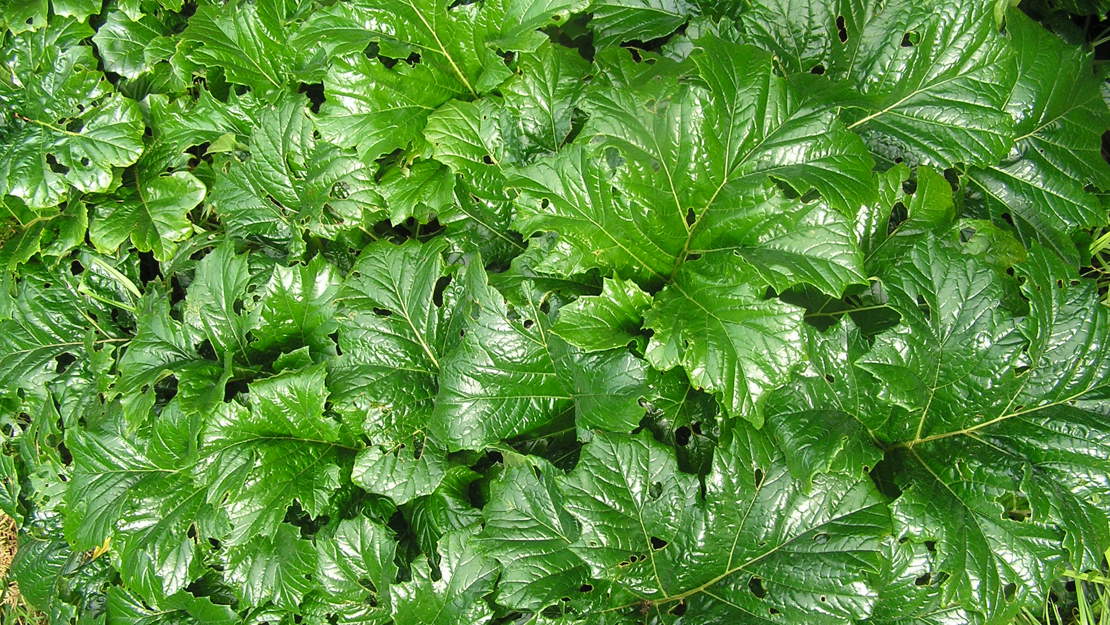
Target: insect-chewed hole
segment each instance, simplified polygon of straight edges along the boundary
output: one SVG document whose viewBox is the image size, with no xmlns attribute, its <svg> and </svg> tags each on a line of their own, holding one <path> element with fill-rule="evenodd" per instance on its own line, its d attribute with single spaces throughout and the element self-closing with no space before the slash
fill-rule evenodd
<svg viewBox="0 0 1110 625">
<path fill-rule="evenodd" d="M 685 446 L 689 443 L 691 435 L 691 429 L 686 426 L 681 426 L 675 432 L 675 443 L 680 446 Z"/>
</svg>

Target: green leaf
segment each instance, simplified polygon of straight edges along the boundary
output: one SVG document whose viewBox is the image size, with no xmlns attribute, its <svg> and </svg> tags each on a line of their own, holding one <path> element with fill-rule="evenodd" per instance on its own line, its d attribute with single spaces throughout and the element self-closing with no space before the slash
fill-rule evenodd
<svg viewBox="0 0 1110 625">
<path fill-rule="evenodd" d="M 72 188 L 82 192 L 105 192 L 112 186 L 115 168 L 133 164 L 143 151 L 142 137 L 145 126 L 136 103 L 115 93 L 97 69 L 97 62 L 90 47 L 74 44 L 91 32 L 83 25 L 63 21 L 39 37 L 29 32 L 12 38 L 3 51 L 5 58 L 10 58 L 11 82 L 0 83 L 0 102 L 13 113 L 2 120 L 4 150 L 0 158 L 0 195 L 9 194 L 20 198 L 31 208 L 51 207 L 64 201 Z"/>
<path fill-rule="evenodd" d="M 1000 109 L 1015 78 L 1014 62 L 988 5 L 968 6 L 962 2 L 948 1 L 936 6 L 925 7 L 912 2 L 897 2 L 866 18 L 858 12 L 850 18 L 855 27 L 848 32 L 849 43 L 832 58 L 833 73 L 856 85 L 867 100 L 848 127 L 862 134 L 876 153 L 890 160 L 900 156 L 911 162 L 947 168 L 957 163 L 978 164 L 993 162 L 1004 155 L 1013 141 L 1012 123 Z M 958 50 L 959 54 L 947 55 L 946 50 Z"/>
<path fill-rule="evenodd" d="M 586 579 L 587 570 L 584 563 L 569 548 L 579 538 L 579 530 L 573 518 L 563 509 L 563 497 L 556 487 L 553 467 L 545 463 L 524 461 L 521 465 L 507 467 L 491 488 L 490 503 L 483 509 L 484 529 L 481 536 L 484 551 L 498 560 L 504 569 L 498 585 L 497 603 L 514 608 L 535 610 L 544 607 L 556 597 L 568 596 L 575 592 Z"/>
<path fill-rule="evenodd" d="M 411 167 L 398 167 L 387 170 L 382 176 L 380 190 L 389 212 L 389 218 L 392 223 L 399 224 L 411 217 L 420 222 L 429 221 L 431 217 L 445 213 L 450 210 L 450 205 L 454 200 L 455 176 L 443 165 L 433 160 L 422 160 L 413 163 Z"/>
<path fill-rule="evenodd" d="M 422 433 L 413 433 L 407 440 L 390 446 L 380 445 L 371 446 L 361 451 L 355 460 L 351 476 L 353 482 L 368 491 L 388 497 L 399 505 L 418 497 L 430 494 L 437 488 L 445 476 L 447 467 L 443 451 L 430 444 Z"/>
<path fill-rule="evenodd" d="M 568 405 L 572 393 L 556 373 L 545 320 L 539 310 L 518 311 L 524 319 L 513 319 L 501 294 L 487 284 L 485 275 L 480 266 L 470 265 L 464 276 L 468 298 L 473 306 L 464 336 L 443 360 L 439 382 L 439 389 L 431 419 L 431 430 L 451 451 L 462 449 L 478 449 L 502 439 L 526 432 L 549 421 Z"/>
<path fill-rule="evenodd" d="M 429 116 L 423 135 L 430 146 L 433 157 L 445 164 L 462 179 L 475 195 L 496 201 L 505 199 L 505 167 L 510 163 L 500 125 L 500 105 L 489 99 L 482 99 L 477 103 L 454 100 L 443 105 Z"/>
<path fill-rule="evenodd" d="M 134 194 L 121 197 L 115 202 L 104 206 L 105 212 L 100 214 L 93 220 L 89 235 L 94 245 L 105 251 L 115 251 L 129 236 L 138 251 L 153 252 L 156 259 L 162 261 L 169 260 L 176 248 L 176 244 L 189 236 L 194 228 L 186 215 L 204 199 L 206 191 L 205 186 L 191 174 L 184 172 L 176 172 L 172 174 L 157 177 L 138 186 Z"/>
<path fill-rule="evenodd" d="M 574 401 L 575 423 L 579 431 L 594 429 L 622 432 L 629 432 L 637 428 L 645 414 L 641 399 L 647 394 L 648 364 L 641 358 L 626 350 L 616 349 L 603 352 L 579 353 L 575 350 L 568 350 L 561 362 L 555 362 L 559 375 L 567 383 Z M 563 346 L 553 345 L 556 350 Z"/>
<path fill-rule="evenodd" d="M 229 81 L 248 86 L 258 95 L 279 93 L 285 90 L 297 66 L 297 49 L 288 43 L 291 35 L 287 21 L 289 9 L 294 8 L 296 3 L 279 0 L 260 0 L 256 2 L 237 2 L 233 11 L 221 5 L 204 5 L 189 19 L 188 27 L 182 35 L 182 40 L 199 44 L 188 49 L 187 56 L 196 63 L 209 68 L 219 68 Z"/>
<path fill-rule="evenodd" d="M 350 415 L 377 446 L 362 451 L 356 460 L 353 479 L 367 490 L 391 497 L 399 504 L 433 491 L 445 473 L 438 446 L 425 443 L 428 418 L 438 390 L 441 365 L 449 348 L 458 341 L 449 306 L 454 300 L 450 290 L 438 292 L 439 281 L 449 279 L 438 245 L 410 242 L 400 246 L 382 242 L 368 247 L 354 267 L 338 297 L 345 319 L 350 319 L 338 336 L 342 357 L 336 361 L 330 379 L 334 402 L 343 415 Z"/>
<path fill-rule="evenodd" d="M 406 506 L 405 513 L 411 527 L 415 539 L 424 553 L 433 553 L 438 542 L 448 533 L 473 527 L 481 518 L 480 513 L 471 500 L 471 490 L 476 482 L 481 476 L 468 468 L 456 465 L 448 468 L 442 481 L 431 494 L 417 499 Z"/>
<path fill-rule="evenodd" d="M 654 331 L 646 353 L 649 362 L 658 369 L 666 370 L 682 364 L 694 386 L 716 394 L 729 414 L 761 424 L 763 420 L 761 404 L 766 393 L 786 382 L 791 371 L 801 363 L 802 349 L 801 330 L 802 310 L 780 301 L 764 299 L 762 285 L 750 277 L 752 273 L 745 262 L 728 252 L 719 252 L 684 265 L 673 283 L 656 296 L 651 310 L 646 313 L 644 326 Z"/>
<path fill-rule="evenodd" d="M 622 607 L 630 611 L 640 605 L 637 596 L 664 609 L 682 600 L 686 608 L 717 622 L 768 614 L 771 608 L 791 622 L 833 622 L 869 612 L 875 597 L 866 580 L 879 563 L 878 540 L 889 523 L 881 500 L 865 476 L 824 475 L 811 485 L 791 480 L 780 451 L 763 435 L 741 423 L 719 450 L 706 483 L 703 505 L 694 505 L 699 496 L 694 476 L 678 473 L 673 457 L 658 443 L 643 435 L 637 438 L 601 434 L 587 446 L 577 468 L 560 484 L 570 512 L 582 523 L 582 535 L 572 549 L 588 562 L 595 577 L 612 580 L 632 593 L 632 600 Z"/>
<path fill-rule="evenodd" d="M 1098 559 L 1090 547 L 1075 538 L 1081 535 L 1105 545 L 1105 510 L 1100 504 L 1106 493 L 1106 481 L 1085 476 L 1104 471 L 1108 436 L 1099 411 L 1081 400 L 1103 397 L 1110 363 L 1105 347 L 1109 320 L 1090 285 L 1052 278 L 1070 273 L 1047 250 L 1035 247 L 1022 269 L 1030 316 L 1016 320 L 998 304 L 1003 292 L 996 273 L 940 243 L 921 244 L 890 271 L 891 302 L 913 333 L 900 328 L 883 334 L 860 364 L 885 384 L 881 397 L 910 411 L 906 417 L 872 429 L 879 438 L 898 448 L 889 460 L 903 494 L 892 506 L 900 533 L 921 541 L 936 540 L 939 570 L 951 576 L 941 589 L 942 597 L 993 616 L 1005 612 L 1011 600 L 1032 606 L 1065 559 L 1078 568 Z"/>
<path fill-rule="evenodd" d="M 251 606 L 264 606 L 268 601 L 279 607 L 291 610 L 299 607 L 304 596 L 311 588 L 310 580 L 316 565 L 316 555 L 311 542 L 300 538 L 296 527 L 281 523 L 272 537 L 263 539 L 249 546 L 235 547 L 228 551 L 226 576 L 240 600 Z"/>
<path fill-rule="evenodd" d="M 478 553 L 471 539 L 473 529 L 461 529 L 447 534 L 441 539 L 437 550 L 439 557 L 439 576 L 434 578 L 426 562 L 414 562 L 411 581 L 392 585 L 391 591 L 392 614 L 396 625 L 447 625 L 462 621 L 478 625 L 488 622 L 493 614 L 482 598 L 493 590 L 498 568 L 493 560 Z"/>
<path fill-rule="evenodd" d="M 75 357 L 85 351 L 86 336 L 93 327 L 87 316 L 88 311 L 108 317 L 104 309 L 91 303 L 77 293 L 77 280 L 67 272 L 50 272 L 35 263 L 23 269 L 20 283 L 11 300 L 11 306 L 6 319 L 0 322 L 0 388 L 7 390 L 23 389 L 35 395 L 41 394 L 45 384 L 57 377 L 58 359 L 69 355 Z M 89 345 L 123 341 L 109 337 L 105 339 L 89 338 Z"/>
<path fill-rule="evenodd" d="M 307 346 L 313 355 L 333 354 L 336 346 L 330 336 L 336 329 L 334 298 L 338 289 L 338 281 L 333 268 L 319 255 L 306 265 L 276 266 L 268 281 L 259 291 L 257 307 L 252 311 L 250 331 L 252 348 L 265 352 Z"/>
<path fill-rule="evenodd" d="M 71 622 L 80 614 L 84 613 L 91 602 L 100 600 L 106 587 L 109 570 L 104 562 L 93 562 L 82 567 L 83 554 L 73 551 L 63 540 L 52 540 L 49 536 L 41 538 L 26 534 L 21 537 L 19 547 L 11 566 L 11 576 L 19 585 L 24 599 L 53 622 Z"/>
<path fill-rule="evenodd" d="M 329 96 L 321 108 L 317 123 L 325 138 L 341 146 L 355 148 L 364 158 L 375 158 L 399 148 L 406 148 L 419 140 L 428 117 L 437 107 L 453 97 L 464 95 L 465 91 L 431 66 L 423 63 L 412 66 L 402 63 L 388 67 L 378 60 L 365 58 L 360 49 L 357 54 L 335 58 L 324 81 L 325 91 Z M 346 3 L 337 7 L 350 6 Z"/>
<path fill-rule="evenodd" d="M 1016 142 L 1009 155 L 999 163 L 969 170 L 969 179 L 978 189 L 993 215 L 1012 214 L 1019 224 L 1019 232 L 1024 240 L 1039 240 L 1073 262 L 1079 261 L 1082 254 L 1076 251 L 1077 236 L 1083 229 L 1107 224 L 1107 216 L 1088 186 L 1104 190 L 1110 188 L 1110 167 L 1101 157 L 1101 130 L 1110 124 L 1106 105 L 1099 93 L 1099 82 L 1086 52 L 1068 45 L 1019 11 L 1010 11 L 1007 20 L 1007 30 L 1017 55 L 1018 79 L 1004 108 L 1014 117 Z"/>
<path fill-rule="evenodd" d="M 287 372 L 250 384 L 249 408 L 235 403 L 221 404 L 209 418 L 201 435 L 201 451 L 207 459 L 205 469 L 210 486 L 208 500 L 221 502 L 230 522 L 230 534 L 225 538 L 229 545 L 243 545 L 256 538 L 273 536 L 294 500 L 311 518 L 326 514 L 332 493 L 339 487 L 339 463 L 344 450 L 338 423 L 322 416 L 327 395 L 324 385 L 325 371 L 320 364 L 303 370 Z"/>
<path fill-rule="evenodd" d="M 318 140 L 306 110 L 296 99 L 289 99 L 277 106 L 262 108 L 250 131 L 247 149 L 227 156 L 226 171 L 218 172 L 210 194 L 210 203 L 223 220 L 227 234 L 235 238 L 257 240 L 276 246 L 288 246 L 296 254 L 301 236 L 306 229 L 329 237 L 344 230 L 360 228 L 367 214 L 377 212 L 379 199 L 372 187 L 369 166 L 329 143 Z"/>
<path fill-rule="evenodd" d="M 632 281 L 606 278 L 604 282 L 601 294 L 596 296 L 585 296 L 560 309 L 558 320 L 552 328 L 553 332 L 568 342 L 586 351 L 601 351 L 626 346 L 635 340 L 642 349 L 643 341 L 640 331 L 642 316 L 651 303 L 651 298 Z"/>
<path fill-rule="evenodd" d="M 589 64 L 574 51 L 546 42 L 534 52 L 521 54 L 517 66 L 517 74 L 504 85 L 501 90 L 514 140 L 511 149 L 521 152 L 522 161 L 531 156 L 560 151 L 571 131 L 577 106 L 581 100 L 589 71 Z"/>
<path fill-rule="evenodd" d="M 145 300 L 141 309 L 143 324 L 134 338 L 128 343 L 126 351 L 119 362 L 120 376 L 117 389 L 125 393 L 143 392 L 171 374 L 177 381 L 182 407 L 187 411 L 206 412 L 223 399 L 224 385 L 229 374 L 223 366 L 201 357 L 196 350 L 197 335 L 171 318 L 165 303 L 156 297 Z M 151 415 L 141 410 L 138 419 L 145 420 Z M 136 427 L 142 423 L 130 423 Z"/>
<path fill-rule="evenodd" d="M 515 51 L 533 50 L 544 40 L 535 30 L 549 24 L 555 16 L 562 17 L 580 2 L 576 0 L 495 0 L 478 4 L 453 5 L 445 0 L 400 0 L 386 7 L 363 1 L 342 4 L 321 12 L 308 21 L 298 37 L 305 42 L 329 41 L 324 45 L 338 52 L 361 52 L 370 42 L 377 42 L 383 56 L 402 59 L 414 51 L 421 55 L 420 66 L 437 77 L 434 82 L 442 84 L 453 93 L 475 96 L 493 90 L 511 75 L 496 50 Z"/>
<path fill-rule="evenodd" d="M 849 285 L 866 283 L 863 267 L 864 260 L 849 221 L 822 201 L 805 202 L 783 198 L 769 185 L 753 191 L 749 196 L 734 198 L 728 207 L 709 209 L 702 218 L 700 231 L 694 235 L 689 246 L 692 254 L 730 250 L 745 260 L 764 282 L 779 292 L 798 285 L 811 285 L 831 296 L 839 296 Z"/>
<path fill-rule="evenodd" d="M 73 479 L 67 494 L 66 534 L 75 544 L 87 549 L 111 541 L 119 555 L 121 576 L 129 588 L 148 600 L 157 601 L 184 588 L 197 577 L 197 545 L 186 533 L 189 527 L 205 514 L 206 490 L 195 482 L 190 471 L 195 462 L 196 436 L 190 418 L 175 407 L 162 410 L 159 421 L 137 442 L 123 430 L 122 419 L 117 419 L 106 431 L 72 436 L 67 441 L 75 459 Z"/>
<path fill-rule="evenodd" d="M 596 266 L 654 284 L 672 278 L 693 250 L 694 240 L 713 244 L 712 234 L 701 234 L 703 229 L 724 221 L 753 190 L 765 191 L 768 175 L 791 180 L 791 186 L 801 194 L 816 189 L 836 208 L 850 212 L 873 194 L 870 181 L 871 160 L 861 142 L 836 122 L 831 112 L 802 108 L 784 81 L 772 75 L 771 58 L 760 50 L 708 38 L 698 41 L 701 51 L 693 57 L 706 89 L 665 84 L 666 94 L 638 94 L 632 89 L 602 89 L 589 103 L 591 118 L 587 131 L 621 154 L 622 160 L 605 157 L 610 151 L 564 150 L 556 159 L 525 168 L 514 182 L 522 191 L 514 223 L 526 236 L 541 230 L 557 232 L 560 239 L 541 269 L 568 276 Z"/>
<path fill-rule="evenodd" d="M 249 319 L 242 309 L 249 297 L 247 291 L 251 278 L 249 262 L 246 256 L 236 254 L 232 245 L 225 243 L 206 255 L 197 265 L 195 275 L 186 295 L 184 321 L 198 333 L 208 339 L 214 350 L 221 354 L 233 353 L 248 357 L 247 340 L 246 336 Z"/>
<path fill-rule="evenodd" d="M 1002 35 L 989 2 L 970 6 L 954 0 L 925 5 L 905 0 L 878 5 L 844 0 L 831 3 L 807 3 L 801 6 L 779 1 L 764 3 L 745 16 L 744 26 L 748 39 L 775 52 L 792 72 L 808 72 L 815 67 L 859 92 L 847 97 L 849 128 L 860 133 L 879 157 L 945 168 L 958 164 L 989 165 L 1004 157 L 1014 139 L 1013 125 L 1003 109 L 1016 75 L 1011 51 Z"/>
<path fill-rule="evenodd" d="M 634 39 L 644 41 L 663 37 L 673 32 L 697 11 L 693 5 L 685 0 L 593 0 L 590 4 L 590 10 L 594 15 L 592 25 L 596 33 L 598 46 L 610 46 Z"/>
<path fill-rule="evenodd" d="M 879 176 L 879 201 L 863 207 L 856 216 L 855 230 L 860 239 L 867 267 L 873 271 L 895 259 L 909 246 L 927 234 L 943 232 L 950 228 L 955 216 L 952 190 L 947 180 L 933 169 L 919 166 L 913 173 L 903 164 L 890 169 Z M 905 211 L 904 216 L 895 212 Z"/>
<path fill-rule="evenodd" d="M 152 67 L 147 51 L 154 41 L 164 35 L 164 30 L 157 21 L 147 16 L 133 19 L 119 10 L 109 13 L 105 22 L 98 29 L 93 38 L 106 69 L 128 78 L 135 78 Z"/>
<path fill-rule="evenodd" d="M 350 609 L 370 598 L 381 602 L 388 601 L 389 589 L 397 576 L 397 568 L 394 562 L 396 543 L 390 532 L 384 527 L 364 517 L 340 521 L 334 532 L 325 538 L 316 540 L 317 556 L 317 577 L 331 596 L 331 601 L 353 604 Z"/>
</svg>

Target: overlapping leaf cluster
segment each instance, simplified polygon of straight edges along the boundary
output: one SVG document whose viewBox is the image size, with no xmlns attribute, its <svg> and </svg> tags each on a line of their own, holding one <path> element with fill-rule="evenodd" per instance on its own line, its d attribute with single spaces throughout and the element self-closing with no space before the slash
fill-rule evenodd
<svg viewBox="0 0 1110 625">
<path fill-rule="evenodd" d="M 42 0 L 1 4 L 0 147 L 0 408 L 5 446 L 1 507 L 22 525 L 15 575 L 25 596 L 55 623 L 508 623 L 612 625 L 626 623 L 1005 623 L 1021 607 L 1038 605 L 1061 570 L 1094 568 L 1110 543 L 1110 318 L 1089 272 L 1091 235 L 1106 227 L 1110 170 L 1099 149 L 1108 118 L 1105 82 L 1089 51 L 1002 1 L 762 0 L 755 2 L 632 0 L 231 0 L 227 2 Z M 1042 3 L 1031 11 L 1106 11 L 1104 3 Z"/>
</svg>

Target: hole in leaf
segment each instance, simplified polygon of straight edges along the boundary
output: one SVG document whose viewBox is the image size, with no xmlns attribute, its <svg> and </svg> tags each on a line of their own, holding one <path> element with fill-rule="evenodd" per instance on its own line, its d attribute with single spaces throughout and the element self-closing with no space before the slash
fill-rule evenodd
<svg viewBox="0 0 1110 625">
<path fill-rule="evenodd" d="M 842 43 L 847 42 L 848 36 L 845 25 L 845 18 L 842 16 L 837 16 L 836 21 L 836 26 L 838 34 L 838 38 Z"/>
<path fill-rule="evenodd" d="M 662 549 L 667 546 L 668 542 L 657 537 L 653 536 L 650 539 L 652 549 L 657 551 Z"/>
<path fill-rule="evenodd" d="M 916 190 L 917 186 L 917 182 L 914 180 L 907 180 L 902 183 L 902 189 L 905 194 L 910 195 L 914 194 Z"/>
<path fill-rule="evenodd" d="M 84 271 L 84 267 L 79 260 L 73 260 L 70 266 L 70 271 L 72 275 L 78 275 Z"/>
<path fill-rule="evenodd" d="M 525 329 L 529 329 L 533 327 L 535 322 L 534 321 L 530 319 L 525 319 L 522 325 Z"/>
<path fill-rule="evenodd" d="M 763 584 L 762 578 L 757 577 L 752 577 L 749 581 L 748 586 L 751 593 L 758 598 L 763 598 L 766 596 L 767 592 Z"/>
<path fill-rule="evenodd" d="M 675 441 L 678 446 L 686 446 L 689 442 L 691 434 L 690 427 L 682 426 L 675 431 Z"/>
<path fill-rule="evenodd" d="M 434 305 L 441 308 L 443 304 L 443 293 L 452 280 L 452 276 L 444 276 L 438 279 L 433 290 L 433 295 L 432 297 Z"/>
<path fill-rule="evenodd" d="M 697 219 L 696 214 L 693 208 L 688 208 L 687 214 L 685 219 L 688 226 L 692 226 L 696 223 Z"/>
<path fill-rule="evenodd" d="M 887 229 L 887 234 L 893 234 L 897 229 L 908 217 L 908 211 L 904 203 L 900 202 L 896 202 L 892 207 Z"/>
<path fill-rule="evenodd" d="M 814 543 L 821 545 L 826 544 L 829 540 L 829 535 L 826 533 L 818 533 L 813 537 Z"/>
<path fill-rule="evenodd" d="M 920 586 L 925 586 L 929 585 L 931 581 L 931 574 L 927 572 L 914 580 L 915 585 Z"/>
<path fill-rule="evenodd" d="M 932 553 L 936 553 L 936 541 L 925 541 L 924 544 L 927 550 Z"/>
<path fill-rule="evenodd" d="M 670 607 L 669 613 L 676 616 L 681 616 L 686 613 L 687 607 L 684 601 L 680 601 L 671 608 Z"/>
<path fill-rule="evenodd" d="M 827 602 L 827 596 L 825 595 L 820 595 L 818 598 L 820 602 Z"/>
<path fill-rule="evenodd" d="M 47 163 L 52 172 L 63 175 L 69 172 L 69 168 L 59 163 L 53 154 L 48 154 L 46 158 Z"/>
<path fill-rule="evenodd" d="M 810 72 L 815 75 L 823 75 L 826 70 L 823 64 L 817 64 L 811 68 Z"/>
<path fill-rule="evenodd" d="M 323 83 L 310 83 L 312 84 L 301 83 L 298 88 L 298 92 L 306 95 L 310 102 L 310 108 L 313 113 L 319 113 L 321 105 L 325 100 L 325 95 Z"/>
<path fill-rule="evenodd" d="M 659 482 L 653 482 L 650 487 L 648 493 L 650 499 L 655 500 L 659 498 L 662 494 L 663 489 L 663 485 Z"/>
<path fill-rule="evenodd" d="M 231 402 L 238 394 L 247 392 L 247 382 L 244 380 L 232 380 L 225 385 L 223 402 Z"/>
<path fill-rule="evenodd" d="M 487 154 L 482 157 L 482 159 L 483 163 L 487 165 L 491 165 L 495 163 L 491 155 Z"/>
<path fill-rule="evenodd" d="M 585 593 L 590 592 L 593 590 L 593 586 L 591 584 L 585 583 L 585 584 L 580 585 L 579 592 Z"/>
<path fill-rule="evenodd" d="M 754 484 L 757 488 L 761 486 L 765 477 L 765 475 L 762 469 L 756 468 L 754 471 Z"/>
<path fill-rule="evenodd" d="M 1015 583 L 1011 582 L 1011 583 L 1006 584 L 1003 590 L 1007 601 L 1013 601 L 1016 596 L 1017 586 Z"/>
<path fill-rule="evenodd" d="M 953 168 L 949 168 L 944 170 L 943 174 L 945 178 L 954 192 L 959 190 L 960 182 L 959 172 Z"/>
<path fill-rule="evenodd" d="M 380 317 L 390 317 L 392 314 L 391 310 L 380 308 L 375 307 L 371 310 L 374 314 Z"/>
<path fill-rule="evenodd" d="M 60 374 L 65 372 L 65 371 L 76 359 L 74 356 L 68 353 L 62 353 L 55 356 L 56 367 L 55 368 L 56 373 Z"/>
<path fill-rule="evenodd" d="M 138 254 L 139 260 L 139 279 L 144 284 L 148 283 L 156 279 L 162 275 L 159 263 L 150 252 L 141 252 Z"/>
</svg>

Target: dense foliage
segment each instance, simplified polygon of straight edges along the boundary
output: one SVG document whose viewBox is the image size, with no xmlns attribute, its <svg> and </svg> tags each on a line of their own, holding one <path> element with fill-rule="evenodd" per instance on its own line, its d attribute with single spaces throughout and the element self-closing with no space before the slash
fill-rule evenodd
<svg viewBox="0 0 1110 625">
<path fill-rule="evenodd" d="M 1061 571 L 1097 568 L 1110 539 L 1110 308 L 1103 305 L 1091 243 L 1106 229 L 1110 170 L 1100 151 L 1110 93 L 1084 30 L 1108 9 L 1106 1 L 832 0 L 351 0 L 12 0 L 0 5 L 0 265 L 0 416 L 4 445 L 0 506 L 22 526 L 15 576 L 25 596 L 55 623 L 738 624 L 1005 624 L 1022 606 L 1038 606 Z"/>
</svg>

